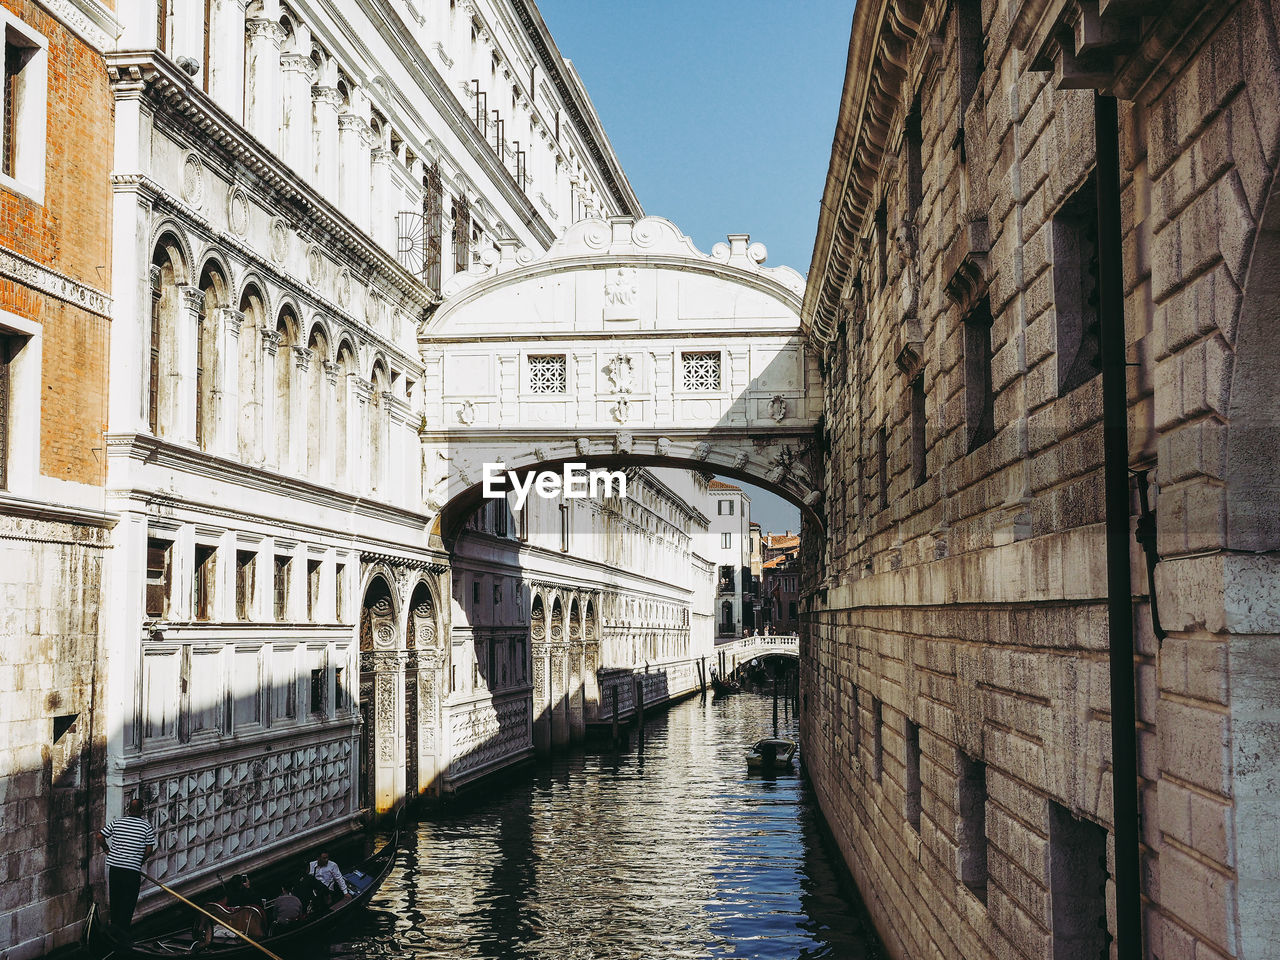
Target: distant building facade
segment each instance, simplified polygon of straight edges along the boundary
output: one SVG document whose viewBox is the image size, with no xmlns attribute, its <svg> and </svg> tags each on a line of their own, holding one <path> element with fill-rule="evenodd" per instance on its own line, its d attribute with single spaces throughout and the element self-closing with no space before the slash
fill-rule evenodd
<svg viewBox="0 0 1280 960">
<path fill-rule="evenodd" d="M 1280 955 L 1278 822 L 1280 569 L 1277 294 L 1280 53 L 1275 2 L 1127 6 L 1061 0 L 858 3 L 846 79 L 803 317 L 824 354 L 827 531 L 807 530 L 801 713 L 806 769 L 890 955 L 896 958 L 1267 957 Z"/>
<path fill-rule="evenodd" d="M 88 891 L 95 848 L 91 837 L 104 812 L 104 750 L 109 717 L 101 627 L 101 583 L 115 514 L 106 497 L 107 359 L 111 334 L 111 98 L 102 54 L 116 29 L 111 2 L 7 0 L 0 6 L 0 29 L 5 45 L 3 103 L 0 113 L 0 620 L 0 821 L 5 825 L 0 881 L 0 951 L 13 960 L 39 955 L 72 942 L 89 905 Z"/>
<path fill-rule="evenodd" d="M 743 630 L 755 628 L 754 612 L 751 606 L 751 572 L 750 499 L 740 487 L 714 478 L 708 486 L 713 506 L 709 534 L 710 543 L 707 551 L 716 567 L 716 632 L 718 637 L 741 637 Z"/>
<path fill-rule="evenodd" d="M 761 566 L 760 588 L 762 628 L 776 634 L 795 634 L 799 627 L 799 606 L 801 595 L 800 537 L 787 532 L 782 535 L 763 533 L 760 544 Z"/>
</svg>

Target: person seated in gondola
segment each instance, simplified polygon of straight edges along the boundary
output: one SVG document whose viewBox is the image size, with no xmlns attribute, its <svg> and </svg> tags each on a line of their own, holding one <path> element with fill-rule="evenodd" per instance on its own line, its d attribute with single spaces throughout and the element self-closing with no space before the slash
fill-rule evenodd
<svg viewBox="0 0 1280 960">
<path fill-rule="evenodd" d="M 228 907 L 233 909 L 244 906 L 252 906 L 257 908 L 266 916 L 265 906 L 262 899 L 252 888 L 247 874 L 242 873 L 233 876 L 226 887 L 227 901 Z"/>
<path fill-rule="evenodd" d="M 314 898 L 313 902 L 318 904 L 325 910 L 350 893 L 341 869 L 330 857 L 328 851 L 322 851 L 316 860 L 310 863 L 308 879 Z"/>
<path fill-rule="evenodd" d="M 278 932 L 293 925 L 303 918 L 305 909 L 301 899 L 286 885 L 282 885 L 280 891 L 273 904 L 273 931 Z"/>
</svg>

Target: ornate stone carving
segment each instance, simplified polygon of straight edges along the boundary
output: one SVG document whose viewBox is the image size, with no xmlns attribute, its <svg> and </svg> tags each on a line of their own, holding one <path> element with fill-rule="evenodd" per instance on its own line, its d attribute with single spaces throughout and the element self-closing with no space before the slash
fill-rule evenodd
<svg viewBox="0 0 1280 960">
<path fill-rule="evenodd" d="M 617 354 L 610 361 L 606 368 L 607 375 L 612 385 L 613 393 L 627 394 L 632 392 L 635 384 L 634 362 L 629 354 Z"/>
<path fill-rule="evenodd" d="M 663 437 L 658 437 L 655 443 L 655 447 L 656 453 L 660 456 L 665 456 L 669 454 L 671 445 L 670 439 Z"/>
<path fill-rule="evenodd" d="M 262 842 L 274 843 L 297 832 L 339 820 L 349 814 L 356 772 L 351 739 L 330 739 L 271 750 L 235 760 L 222 756 L 209 763 L 186 764 L 158 775 L 143 773 L 139 789 L 147 816 L 166 840 L 160 853 L 150 863 L 151 873 L 158 878 L 177 876 L 218 863 L 230 853 Z M 325 776 L 312 776 L 315 770 L 325 770 Z"/>
<path fill-rule="evenodd" d="M 615 453 L 631 453 L 633 444 L 633 438 L 630 433 L 624 432 L 616 435 L 615 440 Z"/>
<path fill-rule="evenodd" d="M 198 154 L 191 152 L 185 157 L 182 174 L 181 193 L 183 200 L 194 209 L 199 210 L 203 202 L 205 191 L 205 178 L 203 162 Z"/>
<path fill-rule="evenodd" d="M 631 402 L 626 396 L 620 396 L 610 408 L 610 411 L 615 421 L 621 424 L 628 422 L 631 416 Z"/>
<path fill-rule="evenodd" d="M 231 232 L 239 236 L 247 235 L 249 224 L 249 202 L 247 193 L 242 187 L 236 186 L 229 192 L 227 213 L 228 219 L 228 225 Z"/>
<path fill-rule="evenodd" d="M 704 441 L 698 443 L 693 450 L 693 455 L 696 460 L 705 461 L 709 456 L 711 447 L 709 443 Z"/>
<path fill-rule="evenodd" d="M 588 438 L 582 437 L 584 438 L 578 438 L 575 445 L 577 451 L 580 456 L 586 456 L 590 453 L 591 447 L 591 440 Z"/>
<path fill-rule="evenodd" d="M 476 411 L 475 404 L 469 398 L 462 403 L 457 411 L 457 418 L 460 423 L 468 426 L 474 423 L 476 418 Z"/>
<path fill-rule="evenodd" d="M 377 740 L 379 761 L 391 762 L 394 757 L 395 723 L 396 715 L 396 692 L 395 677 L 388 675 L 380 675 L 375 680 L 375 735 Z"/>
<path fill-rule="evenodd" d="M 740 470 L 746 467 L 749 460 L 748 455 L 744 452 L 740 452 L 735 458 L 733 464 L 735 468 Z"/>
<path fill-rule="evenodd" d="M 284 261 L 288 253 L 288 230 L 284 220 L 277 218 L 272 221 L 270 228 L 270 254 L 272 259 L 278 262 Z"/>
</svg>

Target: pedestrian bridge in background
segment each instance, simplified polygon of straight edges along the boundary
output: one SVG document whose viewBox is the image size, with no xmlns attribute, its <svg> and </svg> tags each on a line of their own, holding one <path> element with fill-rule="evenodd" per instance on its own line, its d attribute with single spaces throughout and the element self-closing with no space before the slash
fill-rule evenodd
<svg viewBox="0 0 1280 960">
<path fill-rule="evenodd" d="M 781 636 L 755 636 L 739 638 L 716 644 L 715 648 L 717 668 L 720 676 L 730 676 L 742 665 L 754 660 L 768 656 L 785 656 L 799 659 L 799 639 L 797 635 L 783 635 Z"/>
<path fill-rule="evenodd" d="M 428 401 L 422 425 L 424 488 L 428 506 L 439 515 L 437 530 L 448 542 L 480 501 L 486 463 L 518 473 L 575 462 L 614 469 L 632 465 L 685 467 L 736 478 L 773 490 L 821 523 L 821 483 L 814 455 L 823 402 L 819 361 L 800 323 L 804 278 L 789 267 L 765 267 L 766 249 L 745 235 L 731 235 L 705 255 L 669 221 L 653 217 L 580 220 L 541 256 L 511 241 L 444 285 L 444 299 L 419 330 Z"/>
</svg>

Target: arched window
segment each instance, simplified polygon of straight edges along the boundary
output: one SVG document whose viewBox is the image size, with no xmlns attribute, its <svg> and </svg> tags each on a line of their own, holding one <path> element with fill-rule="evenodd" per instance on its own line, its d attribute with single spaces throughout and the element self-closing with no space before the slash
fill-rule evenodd
<svg viewBox="0 0 1280 960">
<path fill-rule="evenodd" d="M 147 389 L 145 409 L 150 432 L 157 437 L 174 433 L 178 369 L 175 331 L 180 308 L 179 287 L 187 279 L 178 241 L 170 235 L 164 235 L 157 244 L 152 260 L 150 296 L 147 303 L 149 340 L 148 345 Z"/>
<path fill-rule="evenodd" d="M 333 448 L 334 452 L 335 476 L 339 485 L 350 484 L 348 457 L 350 440 L 349 429 L 350 377 L 357 372 L 357 367 L 354 352 L 349 342 L 344 342 L 339 348 L 337 356 L 337 378 L 334 401 L 335 407 Z"/>
<path fill-rule="evenodd" d="M 311 354 L 307 372 L 307 471 L 315 480 L 329 477 L 328 436 L 329 405 L 327 395 L 326 375 L 324 367 L 329 355 L 328 341 L 318 323 L 312 330 L 307 344 Z"/>
<path fill-rule="evenodd" d="M 202 297 L 197 323 L 196 340 L 196 366 L 195 440 L 198 447 L 208 449 L 212 446 L 216 429 L 217 412 L 215 404 L 215 390 L 218 361 L 218 335 L 216 310 L 227 303 L 228 292 L 226 278 L 216 263 L 209 261 L 201 272 L 199 287 Z"/>
<path fill-rule="evenodd" d="M 292 406 L 295 388 L 295 353 L 293 348 L 298 345 L 298 319 L 288 307 L 280 313 L 276 326 L 279 342 L 275 373 L 275 421 L 274 425 L 275 447 L 275 465 L 282 469 L 287 469 L 293 465 L 292 450 L 294 426 Z"/>
<path fill-rule="evenodd" d="M 257 464 L 263 462 L 262 437 L 262 406 L 263 402 L 261 378 L 262 335 L 266 317 L 265 300 L 258 288 L 252 285 L 247 287 L 241 297 L 239 308 L 244 315 L 239 340 L 238 384 L 240 409 L 239 414 L 238 443 L 239 457 L 243 462 Z"/>
</svg>

